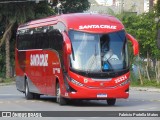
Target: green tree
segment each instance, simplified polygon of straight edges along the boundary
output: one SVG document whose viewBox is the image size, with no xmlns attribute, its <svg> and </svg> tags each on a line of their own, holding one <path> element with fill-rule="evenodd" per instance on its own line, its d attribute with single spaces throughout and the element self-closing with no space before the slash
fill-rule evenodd
<svg viewBox="0 0 160 120">
<path fill-rule="evenodd" d="M 5 56 L 6 54 L 5 60 L 6 74 L 6 78 L 9 78 L 10 76 L 10 57 L 10 45 L 11 39 L 13 35 L 13 28 L 17 26 L 33 19 L 36 19 L 44 17 L 51 15 L 55 14 L 54 13 L 53 8 L 52 10 L 50 6 L 49 8 L 47 1 L 44 2 L 44 1 L 37 4 L 34 2 L 22 2 L 6 3 L 4 4 L 0 3 L 0 28 L 4 27 L 3 31 L 4 31 L 3 35 L 0 34 L 0 50 L 4 49 L 3 48 L 4 42 L 5 44 Z M 89 0 L 74 0 L 76 1 L 68 0 L 61 0 L 62 5 L 63 7 L 63 11 L 64 13 L 83 12 L 83 11 L 88 9 L 90 5 L 88 1 Z M 1 53 L 0 58 L 0 62 L 4 58 L 4 54 Z M 56 1 L 58 0 L 54 0 L 54 4 L 58 4 L 55 2 Z M 2 64 L 0 68 L 4 67 L 2 66 Z M 14 45 L 11 46 L 13 48 Z M 1 32 L 1 28 L 0 30 Z M 12 43 L 14 43 L 13 41 Z M 1 68 L 0 70 L 2 70 Z"/>
<path fill-rule="evenodd" d="M 157 16 L 160 16 L 160 0 L 157 0 L 157 3 L 155 7 L 156 12 Z"/>
<path fill-rule="evenodd" d="M 87 1 L 89 0 L 60 0 L 61 4 L 62 4 L 61 8 L 63 13 L 76 13 L 86 11 L 88 8 L 89 10 L 90 4 L 91 3 Z M 57 2 L 53 3 L 56 5 L 58 3 L 58 0 L 57 1 Z"/>
<path fill-rule="evenodd" d="M 52 10 L 49 7 L 47 3 L 48 2 L 41 2 L 38 4 L 37 4 L 34 2 L 23 2 L 19 3 L 14 2 L 16 3 L 10 3 L 3 5 L 5 4 L 0 4 L 0 22 L 3 23 L 4 29 L 4 33 L 1 39 L 0 40 L 0 48 L 5 42 L 6 59 L 6 78 L 9 78 L 10 76 L 10 40 L 12 36 L 13 31 L 12 31 L 15 24 L 19 25 L 29 20 L 36 18 L 47 16 L 53 14 Z M 35 12 L 36 10 L 36 14 Z"/>
<path fill-rule="evenodd" d="M 120 16 L 120 18 L 125 26 L 128 33 L 130 33 L 138 40 L 140 48 L 140 57 L 143 58 L 147 58 L 147 62 L 148 63 L 144 64 L 144 61 L 142 65 L 145 67 L 142 69 L 146 70 L 148 80 L 149 79 L 151 78 L 149 77 L 154 75 L 151 72 L 149 75 L 149 71 L 150 71 L 154 68 L 151 68 L 150 63 L 149 61 L 151 60 L 153 61 L 158 60 L 160 56 L 160 52 L 157 48 L 156 41 L 155 42 L 156 36 L 156 28 L 155 17 L 155 13 L 151 11 L 152 12 L 141 14 L 143 15 L 123 14 L 125 15 Z M 155 71 L 154 69 L 154 74 L 156 74 Z"/>
</svg>

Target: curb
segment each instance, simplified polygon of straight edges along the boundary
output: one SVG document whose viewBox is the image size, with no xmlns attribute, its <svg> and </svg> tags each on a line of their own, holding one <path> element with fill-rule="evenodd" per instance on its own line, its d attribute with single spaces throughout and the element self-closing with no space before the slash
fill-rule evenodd
<svg viewBox="0 0 160 120">
<path fill-rule="evenodd" d="M 160 89 L 152 87 L 130 87 L 130 90 L 141 91 L 155 92 L 160 92 Z M 6 83 L 0 83 L 0 87 L 1 86 L 13 85 L 16 84 L 15 80 L 14 82 Z"/>
<path fill-rule="evenodd" d="M 155 92 L 160 92 L 160 89 L 152 87 L 132 87 L 130 88 L 131 90 L 142 91 Z"/>
<path fill-rule="evenodd" d="M 14 85 L 15 84 L 15 80 L 14 82 L 4 83 L 0 83 L 0 87 L 1 86 Z"/>
</svg>

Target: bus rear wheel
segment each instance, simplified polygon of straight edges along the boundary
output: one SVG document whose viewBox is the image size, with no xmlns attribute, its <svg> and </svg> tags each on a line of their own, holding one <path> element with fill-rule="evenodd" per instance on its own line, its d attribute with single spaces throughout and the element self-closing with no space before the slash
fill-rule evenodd
<svg viewBox="0 0 160 120">
<path fill-rule="evenodd" d="M 111 106 L 115 105 L 116 101 L 116 99 L 107 99 L 107 103 L 110 107 Z"/>
<path fill-rule="evenodd" d="M 59 83 L 57 83 L 56 88 L 56 102 L 60 104 L 61 105 L 65 105 L 66 103 L 66 99 L 61 96 L 61 92 Z"/>
<path fill-rule="evenodd" d="M 25 85 L 25 97 L 27 100 L 32 99 L 33 99 L 34 96 L 33 93 L 32 94 L 29 90 L 28 82 L 26 80 Z"/>
</svg>

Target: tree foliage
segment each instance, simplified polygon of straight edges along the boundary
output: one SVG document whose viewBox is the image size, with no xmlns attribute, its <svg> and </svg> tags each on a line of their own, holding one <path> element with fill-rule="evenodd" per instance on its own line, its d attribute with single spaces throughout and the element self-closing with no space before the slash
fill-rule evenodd
<svg viewBox="0 0 160 120">
<path fill-rule="evenodd" d="M 138 40 L 140 48 L 140 58 L 133 63 L 136 64 L 137 64 L 139 73 L 139 75 L 140 77 L 142 72 L 143 77 L 149 80 L 151 79 L 155 79 L 157 80 L 157 84 L 159 84 L 159 75 L 160 73 L 158 65 L 159 64 L 158 60 L 160 60 L 160 51 L 157 47 L 156 40 L 156 35 L 157 31 L 156 26 L 157 23 L 155 21 L 156 15 L 154 12 L 150 11 L 150 12 L 139 15 L 133 14 L 124 13 L 118 16 L 121 20 L 125 27 L 127 32 L 131 34 Z M 142 78 L 140 78 L 141 84 L 143 84 Z M 143 60 L 147 58 L 147 62 L 146 62 Z M 151 66 L 151 62 L 152 60 L 152 64 Z"/>
<path fill-rule="evenodd" d="M 140 47 L 140 51 L 141 57 L 146 58 L 147 52 L 149 52 L 150 57 L 153 58 L 159 58 L 160 54 L 160 52 L 157 47 L 155 39 L 156 39 L 156 29 L 155 14 L 152 12 L 148 12 L 150 13 L 145 13 L 140 15 L 130 14 L 124 14 L 118 17 L 122 20 L 122 21 L 125 26 L 127 32 L 131 34 L 138 40 Z"/>
<path fill-rule="evenodd" d="M 64 13 L 73 13 L 74 11 L 74 13 L 78 12 L 82 12 L 86 10 L 90 7 L 90 2 L 89 4 L 88 0 L 62 0 L 62 5 L 64 9 Z"/>
<path fill-rule="evenodd" d="M 155 7 L 156 7 L 155 12 L 156 10 L 157 16 L 160 16 L 160 0 L 157 0 L 157 3 Z"/>
<path fill-rule="evenodd" d="M 27 21 L 29 21 L 33 19 L 44 17 L 54 14 L 53 10 L 48 6 L 47 2 L 41 2 L 38 4 L 37 4 L 34 2 L 23 2 L 21 3 L 10 3 L 3 5 L 5 4 L 0 4 L 0 16 L 1 20 L 0 22 L 3 23 L 1 27 L 4 26 L 3 28 L 5 29 L 11 25 L 12 24 L 17 24 L 19 25 Z M 4 32 L 2 39 L 1 38 L 1 42 L 0 46 L 1 46 L 5 38 L 5 34 Z M 4 30 L 5 32 L 7 31 L 5 30 Z"/>
<path fill-rule="evenodd" d="M 89 9 L 90 5 L 90 1 L 89 3 L 88 0 L 60 0 L 62 13 L 65 13 L 63 14 L 68 13 L 74 13 L 83 12 Z M 54 4 L 55 6 L 58 2 L 58 0 L 55 1 L 57 2 L 54 2 Z"/>
<path fill-rule="evenodd" d="M 18 26 L 19 25 L 31 20 L 40 18 L 48 16 L 55 14 L 53 9 L 48 5 L 47 1 L 40 2 L 38 5 L 37 3 L 28 1 L 29 2 L 9 2 L 5 4 L 0 3 L 0 52 L 1 50 L 0 57 L 0 63 L 2 63 L 0 66 L 0 73 L 1 71 L 1 74 L 4 69 L 5 66 L 6 70 L 6 77 L 9 77 L 10 75 L 10 60 L 11 62 L 12 61 L 14 57 L 10 55 L 10 49 L 12 48 L 14 48 L 15 32 Z M 82 12 L 88 9 L 90 5 L 88 1 L 89 0 L 73 0 L 75 1 L 69 0 L 61 0 L 63 13 L 64 13 Z M 54 0 L 55 5 L 57 4 L 56 0 Z M 4 60 L 6 60 L 5 64 L 4 65 Z M 12 43 L 11 46 L 11 48 L 10 47 L 10 43 Z M 4 48 L 6 53 L 4 54 L 4 50 Z M 5 43 L 5 47 L 4 45 L 3 43 Z M 12 53 L 14 53 L 13 50 Z M 5 55 L 7 56 L 5 57 L 4 55 Z M 11 61 L 10 58 L 10 56 L 11 57 Z"/>
<path fill-rule="evenodd" d="M 53 12 L 51 8 L 49 7 L 47 2 L 41 2 L 38 4 L 37 4 L 34 2 L 16 2 L 14 3 L 8 3 L 4 5 L 5 4 L 0 4 L 0 22 L 2 27 L 0 28 L 4 28 L 1 32 L 1 34 L 3 30 L 4 32 L 0 40 L 0 46 L 1 48 L 3 44 L 5 41 L 5 49 L 6 61 L 5 65 L 6 71 L 6 78 L 9 78 L 11 74 L 10 69 L 11 71 L 10 64 L 10 44 L 13 33 L 13 29 L 14 27 L 19 25 L 25 22 L 33 19 L 47 16 L 53 14 Z"/>
</svg>

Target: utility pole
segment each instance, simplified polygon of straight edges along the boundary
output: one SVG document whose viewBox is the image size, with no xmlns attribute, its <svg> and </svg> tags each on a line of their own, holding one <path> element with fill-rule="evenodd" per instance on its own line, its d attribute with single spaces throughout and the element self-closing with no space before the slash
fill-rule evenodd
<svg viewBox="0 0 160 120">
<path fill-rule="evenodd" d="M 61 9 L 62 5 L 61 2 L 58 0 L 57 8 L 58 10 L 58 15 L 62 13 L 62 7 Z"/>
<path fill-rule="evenodd" d="M 149 0 L 149 11 L 152 11 L 153 7 L 153 1 L 155 0 Z"/>
<path fill-rule="evenodd" d="M 120 6 L 121 10 L 120 8 L 120 13 L 123 13 L 124 9 L 123 8 L 124 0 L 121 0 L 121 8 Z"/>
<path fill-rule="evenodd" d="M 124 4 L 124 0 L 117 0 L 117 1 L 119 5 L 118 6 L 119 10 L 119 13 L 123 13 L 124 9 L 123 6 Z M 115 2 L 114 1 L 114 3 L 115 3 Z"/>
</svg>

